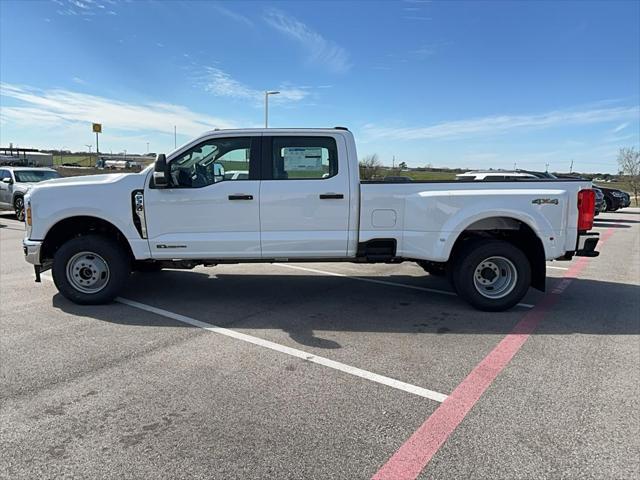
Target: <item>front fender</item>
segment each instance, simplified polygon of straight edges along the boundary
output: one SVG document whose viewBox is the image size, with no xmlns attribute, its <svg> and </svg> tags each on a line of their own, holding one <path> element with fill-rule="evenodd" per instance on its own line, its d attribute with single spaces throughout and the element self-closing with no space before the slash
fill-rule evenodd
<svg viewBox="0 0 640 480">
<path fill-rule="evenodd" d="M 30 190 L 28 197 L 31 203 L 32 225 L 29 234 L 29 240 L 43 240 L 54 225 L 66 219 L 77 217 L 93 217 L 110 223 L 120 231 L 129 244 L 136 259 L 150 258 L 149 246 L 146 239 L 142 239 L 133 222 L 133 216 L 131 195 L 134 189 L 140 188 L 144 179 L 134 175 L 96 183 L 90 183 L 90 176 L 85 184 L 81 183 L 73 184 L 69 183 L 48 186 L 44 188 L 37 186 Z"/>
</svg>

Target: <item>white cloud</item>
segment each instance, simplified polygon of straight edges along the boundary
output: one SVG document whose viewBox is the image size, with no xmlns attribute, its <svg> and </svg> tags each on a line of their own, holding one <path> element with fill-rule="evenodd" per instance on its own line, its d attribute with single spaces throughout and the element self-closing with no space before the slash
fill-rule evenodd
<svg viewBox="0 0 640 480">
<path fill-rule="evenodd" d="M 261 104 L 264 95 L 264 91 L 252 88 L 240 82 L 227 73 L 220 69 L 215 67 L 206 67 L 204 77 L 204 87 L 206 91 L 218 96 L 249 100 L 257 104 Z M 297 87 L 286 84 L 281 84 L 278 90 L 281 94 L 272 97 L 274 102 L 297 102 L 306 98 L 310 93 L 307 87 Z"/>
<path fill-rule="evenodd" d="M 612 107 L 578 111 L 555 111 L 534 115 L 505 115 L 446 122 L 423 127 L 404 127 L 400 128 L 381 126 L 370 124 L 363 126 L 364 133 L 371 137 L 410 140 L 448 138 L 457 138 L 481 135 L 502 134 L 515 129 L 538 128 L 546 128 L 611 122 L 626 119 L 637 119 L 640 115 L 640 109 L 636 107 Z"/>
<path fill-rule="evenodd" d="M 229 9 L 224 7 L 219 4 L 215 4 L 214 7 L 218 12 L 227 17 L 239 23 L 241 23 L 249 27 L 253 27 L 253 22 L 247 17 Z"/>
<path fill-rule="evenodd" d="M 86 85 L 86 81 L 83 79 L 79 77 L 76 76 L 72 78 L 72 80 L 73 82 L 81 85 Z"/>
<path fill-rule="evenodd" d="M 623 130 L 629 126 L 629 122 L 625 122 L 615 127 L 612 131 L 612 133 L 617 133 Z"/>
<path fill-rule="evenodd" d="M 0 116 L 3 123 L 10 123 L 33 127 L 74 125 L 81 124 L 87 125 L 92 122 L 101 122 L 109 129 L 114 130 L 140 132 L 138 131 L 173 133 L 174 124 L 185 135 L 194 136 L 214 128 L 231 128 L 236 126 L 230 121 L 194 112 L 184 106 L 164 103 L 131 104 L 108 98 L 59 89 L 41 90 L 25 86 L 2 83 L 0 87 L 0 97 L 17 100 L 18 106 L 7 106 L 4 100 Z"/>
<path fill-rule="evenodd" d="M 326 39 L 321 35 L 302 22 L 291 16 L 287 15 L 280 11 L 276 10 L 271 10 L 266 13 L 264 19 L 269 25 L 280 32 L 299 43 L 309 56 L 308 63 L 321 65 L 336 73 L 344 73 L 351 68 L 348 51 L 331 41 Z"/>
<path fill-rule="evenodd" d="M 56 11 L 59 15 L 70 16 L 92 16 L 104 13 L 106 9 L 104 2 L 114 5 L 116 3 L 109 0 L 52 0 L 62 8 Z M 107 14 L 112 15 L 117 15 L 117 13 L 112 10 L 108 10 Z"/>
</svg>

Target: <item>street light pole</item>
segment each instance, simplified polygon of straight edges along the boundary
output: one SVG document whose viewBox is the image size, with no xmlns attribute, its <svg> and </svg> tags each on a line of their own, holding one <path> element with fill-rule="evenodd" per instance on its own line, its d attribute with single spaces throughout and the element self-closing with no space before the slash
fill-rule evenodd
<svg viewBox="0 0 640 480">
<path fill-rule="evenodd" d="M 279 91 L 265 91 L 265 128 L 268 128 L 268 99 L 269 95 L 276 95 L 280 93 Z"/>
</svg>

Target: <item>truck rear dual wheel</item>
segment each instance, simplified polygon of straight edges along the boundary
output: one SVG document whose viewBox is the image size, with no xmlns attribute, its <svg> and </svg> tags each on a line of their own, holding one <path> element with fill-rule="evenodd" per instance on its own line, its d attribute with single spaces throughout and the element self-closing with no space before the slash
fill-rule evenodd
<svg viewBox="0 0 640 480">
<path fill-rule="evenodd" d="M 520 249 L 505 241 L 488 239 L 473 241 L 465 246 L 457 255 L 452 266 L 451 279 L 454 287 L 459 296 L 478 309 L 485 311 L 504 311 L 516 305 L 526 294 L 530 285 L 531 277 L 531 268 L 528 258 Z"/>
<path fill-rule="evenodd" d="M 60 247 L 54 257 L 52 272 L 54 283 L 64 297 L 75 303 L 85 305 L 110 303 L 118 294 L 125 284 L 129 276 L 131 268 L 128 253 L 115 241 L 106 237 L 98 235 L 86 235 L 69 240 Z"/>
</svg>

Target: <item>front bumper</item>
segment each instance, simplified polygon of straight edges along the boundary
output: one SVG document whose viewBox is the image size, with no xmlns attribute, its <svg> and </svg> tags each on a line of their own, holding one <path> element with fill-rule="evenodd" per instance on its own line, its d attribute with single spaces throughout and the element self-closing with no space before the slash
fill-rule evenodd
<svg viewBox="0 0 640 480">
<path fill-rule="evenodd" d="M 42 245 L 42 241 L 36 241 L 27 239 L 23 239 L 23 249 L 26 261 L 34 265 L 41 265 L 40 256 Z"/>
</svg>

